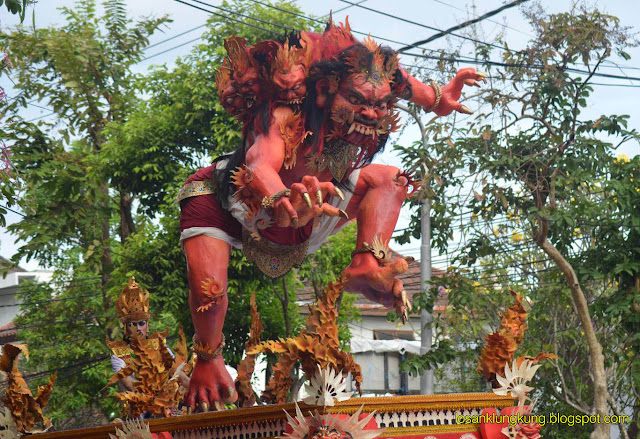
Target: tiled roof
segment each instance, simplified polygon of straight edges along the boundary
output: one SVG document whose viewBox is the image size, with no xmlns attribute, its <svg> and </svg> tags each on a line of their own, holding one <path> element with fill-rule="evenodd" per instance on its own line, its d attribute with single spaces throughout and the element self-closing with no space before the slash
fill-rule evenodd
<svg viewBox="0 0 640 439">
<path fill-rule="evenodd" d="M 16 336 L 18 331 L 15 329 L 15 325 L 13 321 L 5 325 L 0 328 L 0 344 L 10 343 L 16 340 Z"/>
<path fill-rule="evenodd" d="M 411 300 L 414 294 L 420 292 L 420 262 L 415 260 L 410 263 L 407 271 L 398 276 L 403 283 L 408 296 Z M 376 315 L 385 316 L 390 310 L 370 300 L 359 294 L 354 305 L 359 309 L 361 315 Z M 297 294 L 297 299 L 298 303 L 302 308 L 301 312 L 306 313 L 307 304 L 315 302 L 315 295 L 312 286 L 306 284 L 303 289 L 299 290 Z M 448 300 L 448 293 L 441 293 L 434 307 L 434 312 L 441 312 L 446 308 Z M 445 272 L 437 268 L 433 268 L 431 277 L 435 278 L 443 276 Z"/>
</svg>

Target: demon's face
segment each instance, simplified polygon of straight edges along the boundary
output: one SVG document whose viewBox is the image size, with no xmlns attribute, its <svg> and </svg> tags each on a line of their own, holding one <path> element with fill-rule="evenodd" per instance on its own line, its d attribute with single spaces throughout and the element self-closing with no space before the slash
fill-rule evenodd
<svg viewBox="0 0 640 439">
<path fill-rule="evenodd" d="M 290 106 L 297 106 L 301 105 L 306 94 L 306 87 L 305 80 L 306 78 L 304 66 L 298 64 L 290 70 L 286 70 L 283 72 L 278 71 L 273 77 L 273 81 L 276 91 L 276 102 Z"/>
<path fill-rule="evenodd" d="M 235 87 L 230 85 L 225 88 L 221 94 L 221 102 L 224 109 L 231 115 L 235 116 L 241 113 L 245 108 L 245 103 L 243 97 L 240 95 Z"/>
<path fill-rule="evenodd" d="M 390 113 L 394 98 L 390 85 L 387 81 L 369 81 L 365 74 L 357 73 L 343 78 L 340 82 L 331 107 L 332 132 L 334 136 L 356 145 L 377 145 L 379 135 L 388 133 L 394 128 L 393 124 L 394 118 Z"/>
<path fill-rule="evenodd" d="M 251 67 L 246 69 L 243 74 L 234 73 L 233 80 L 233 84 L 244 100 L 247 107 L 250 108 L 257 102 L 261 95 L 261 80 L 257 67 Z"/>
</svg>

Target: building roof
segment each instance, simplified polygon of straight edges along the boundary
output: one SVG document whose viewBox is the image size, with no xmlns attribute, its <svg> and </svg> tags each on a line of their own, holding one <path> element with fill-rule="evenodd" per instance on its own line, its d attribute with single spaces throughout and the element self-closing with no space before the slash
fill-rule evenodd
<svg viewBox="0 0 640 439">
<path fill-rule="evenodd" d="M 408 270 L 397 277 L 402 281 L 408 296 L 411 300 L 415 294 L 420 293 L 420 262 L 414 260 L 409 263 Z M 390 310 L 368 299 L 361 295 L 358 295 L 355 305 L 363 316 L 385 316 Z M 312 286 L 305 284 L 305 287 L 297 292 L 297 303 L 303 307 L 302 312 L 306 313 L 306 305 L 310 303 L 314 303 L 316 299 Z M 443 311 L 446 307 L 448 302 L 448 293 L 443 291 L 439 296 L 434 308 L 434 312 L 438 313 Z M 443 276 L 446 272 L 436 268 L 432 268 L 432 275 L 434 278 Z"/>
<path fill-rule="evenodd" d="M 0 344 L 4 344 L 16 341 L 17 331 L 19 330 L 15 329 L 15 325 L 13 321 L 12 321 L 7 324 L 1 327 L 0 328 Z"/>
<path fill-rule="evenodd" d="M 8 273 L 19 272 L 24 272 L 28 271 L 19 266 L 13 266 L 13 262 L 1 256 L 0 257 L 0 269 L 4 268 L 5 267 L 9 266 L 13 267 L 9 269 Z"/>
</svg>

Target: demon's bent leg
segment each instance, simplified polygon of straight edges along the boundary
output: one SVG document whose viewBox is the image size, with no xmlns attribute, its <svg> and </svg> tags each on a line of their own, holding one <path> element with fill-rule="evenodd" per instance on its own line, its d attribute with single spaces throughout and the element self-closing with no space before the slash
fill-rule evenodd
<svg viewBox="0 0 640 439">
<path fill-rule="evenodd" d="M 350 218 L 356 217 L 358 226 L 356 249 L 363 249 L 366 243 L 371 245 L 375 238 L 388 245 L 398 218 L 402 204 L 407 194 L 406 178 L 399 176 L 399 169 L 382 165 L 370 165 L 362 169 L 352 198 L 347 209 Z M 407 262 L 401 258 L 389 261 L 378 261 L 371 252 L 355 253 L 352 262 L 345 272 L 348 290 L 362 293 L 368 298 L 389 307 L 395 306 L 398 311 L 405 311 L 398 308 L 398 303 L 401 298 L 403 290 L 402 282 L 394 277 L 407 269 Z"/>
<path fill-rule="evenodd" d="M 185 403 L 191 410 L 198 409 L 203 412 L 214 408 L 223 409 L 223 402 L 234 402 L 237 398 L 233 381 L 226 369 L 222 355 L 217 350 L 223 339 L 222 329 L 228 305 L 227 290 L 227 271 L 229 262 L 230 246 L 224 241 L 202 235 L 186 239 L 183 244 L 187 262 L 187 272 L 190 289 L 189 301 L 196 341 L 201 349 L 190 381 L 190 385 L 185 397 Z"/>
</svg>

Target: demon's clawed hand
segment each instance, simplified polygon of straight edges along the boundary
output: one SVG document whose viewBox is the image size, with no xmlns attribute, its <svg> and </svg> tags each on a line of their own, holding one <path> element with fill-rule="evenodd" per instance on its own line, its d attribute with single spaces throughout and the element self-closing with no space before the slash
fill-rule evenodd
<svg viewBox="0 0 640 439">
<path fill-rule="evenodd" d="M 320 182 L 318 178 L 314 176 L 304 176 L 300 183 L 295 183 L 291 185 L 291 192 L 289 197 L 283 197 L 278 199 L 274 204 L 277 225 L 283 227 L 292 226 L 297 227 L 304 226 L 315 218 L 325 214 L 334 217 L 341 216 L 346 219 L 348 217 L 345 211 L 329 204 L 323 201 L 329 195 L 334 195 L 344 200 L 344 195 L 340 189 L 330 182 Z"/>
<path fill-rule="evenodd" d="M 473 113 L 470 109 L 458 102 L 461 96 L 463 85 L 480 87 L 479 81 L 485 82 L 487 75 L 472 68 L 465 68 L 458 71 L 455 77 L 447 84 L 442 89 L 442 94 L 440 102 L 433 110 L 437 115 L 442 116 L 448 115 L 453 111 L 468 114 Z"/>
</svg>

